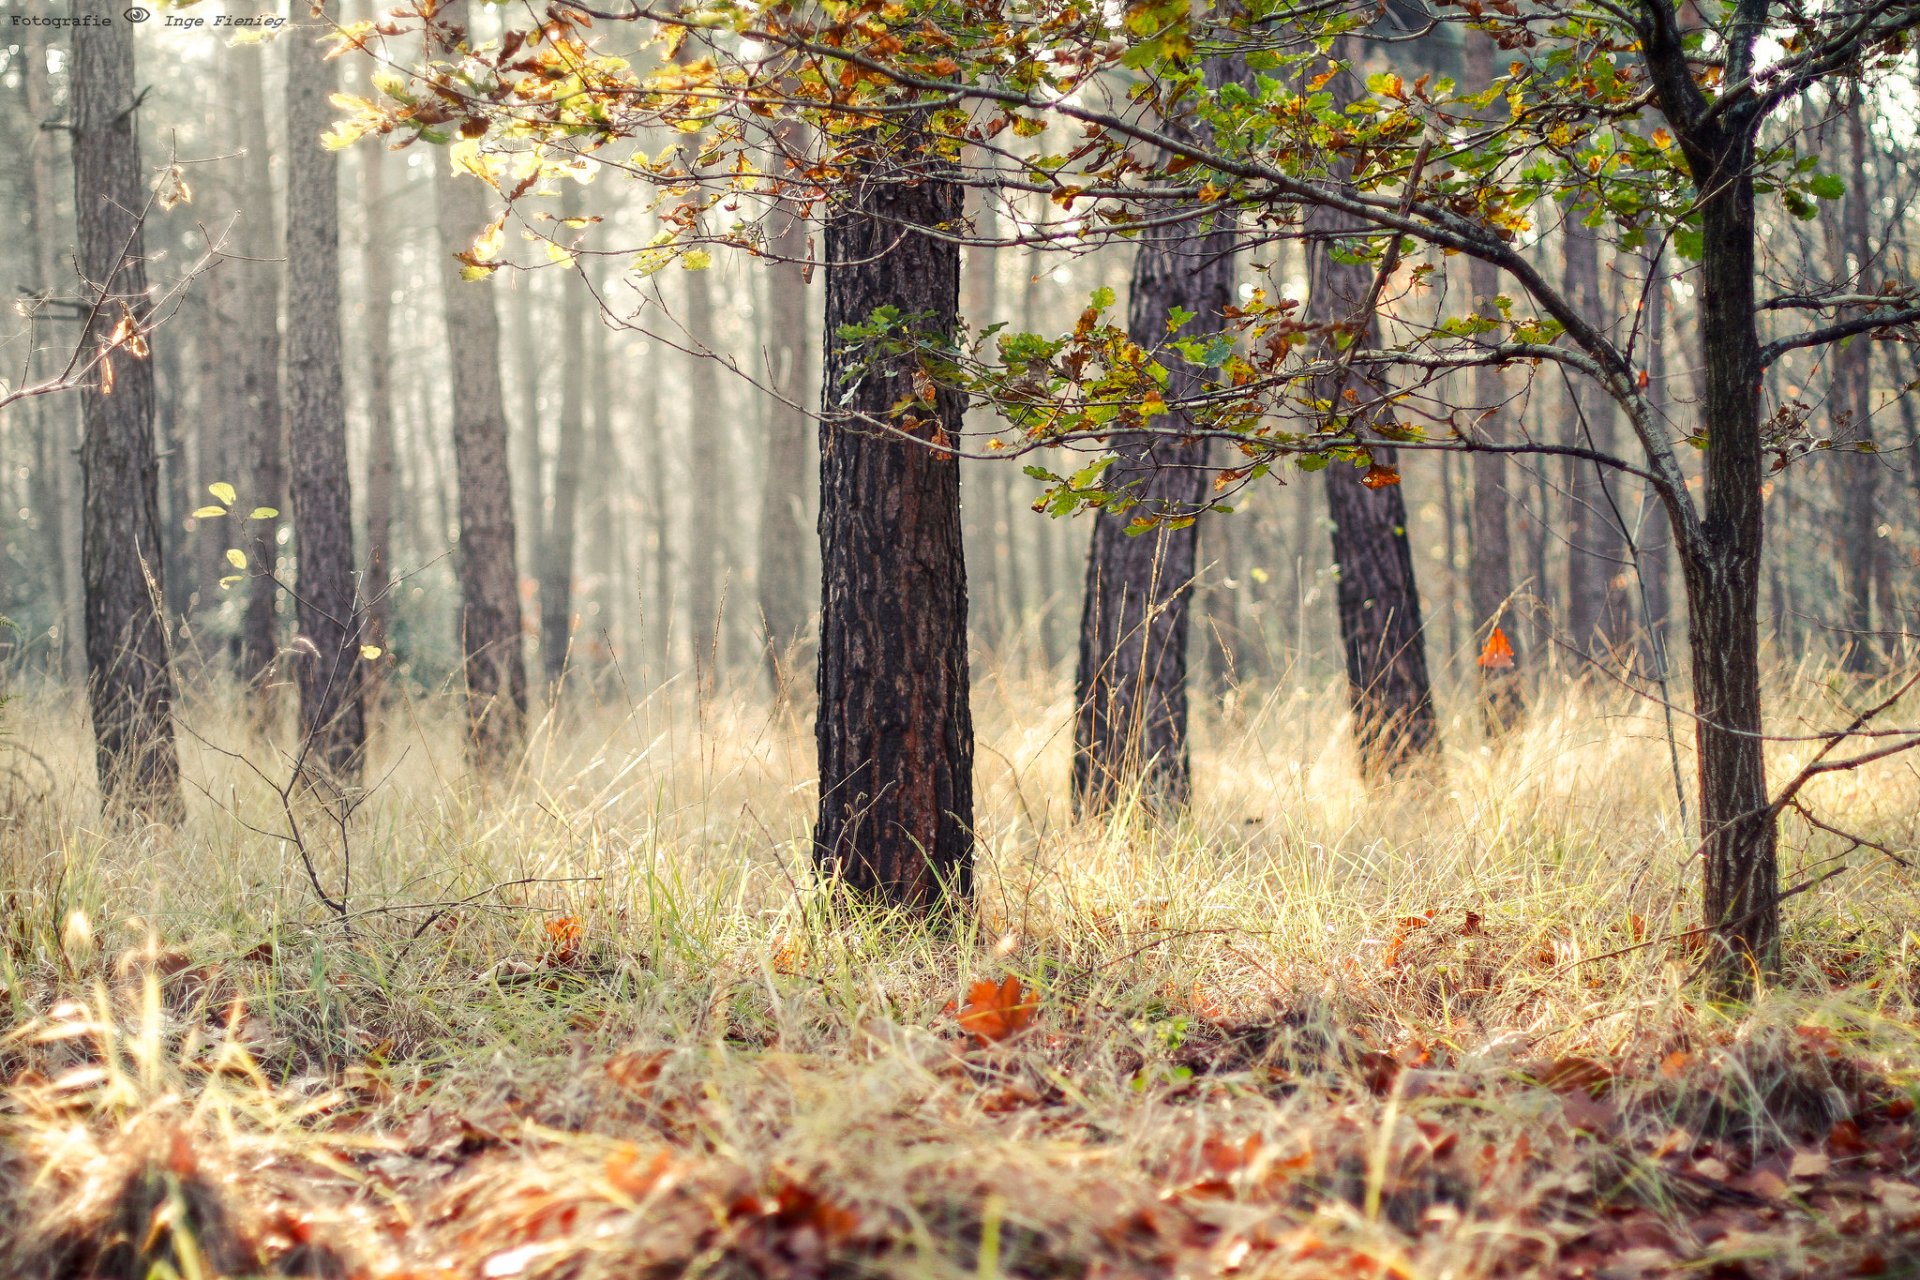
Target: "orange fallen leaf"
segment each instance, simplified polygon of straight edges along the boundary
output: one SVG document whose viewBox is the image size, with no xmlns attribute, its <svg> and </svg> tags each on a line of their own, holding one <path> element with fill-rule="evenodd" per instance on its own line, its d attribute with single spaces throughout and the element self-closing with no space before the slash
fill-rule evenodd
<svg viewBox="0 0 1920 1280">
<path fill-rule="evenodd" d="M 1010 976 L 997 986 L 990 981 L 975 982 L 970 988 L 966 1002 L 957 1012 L 956 1019 L 984 1047 L 1012 1038 L 1031 1024 L 1035 1005 L 1017 977 Z"/>
<path fill-rule="evenodd" d="M 1496 625 L 1493 629 L 1477 660 L 1478 666 L 1487 670 L 1509 670 L 1515 666 L 1515 655 L 1510 641 L 1503 629 Z"/>
<path fill-rule="evenodd" d="M 1396 466 L 1375 463 L 1370 465 L 1367 470 L 1360 478 L 1360 482 L 1366 487 L 1373 490 L 1401 484 L 1401 476 Z"/>
<path fill-rule="evenodd" d="M 545 926 L 547 941 L 546 960 L 555 965 L 569 965 L 580 959 L 584 926 L 578 917 L 569 915 L 556 918 L 547 922 Z"/>
</svg>

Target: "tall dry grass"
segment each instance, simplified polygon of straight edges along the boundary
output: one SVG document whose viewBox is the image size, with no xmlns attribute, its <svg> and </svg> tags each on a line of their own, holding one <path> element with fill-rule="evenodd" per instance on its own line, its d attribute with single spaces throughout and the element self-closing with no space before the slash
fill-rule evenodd
<svg viewBox="0 0 1920 1280">
<path fill-rule="evenodd" d="M 275 795 L 288 744 L 259 741 L 232 689 L 201 688 L 180 713 L 191 816 L 179 829 L 110 834 L 96 820 L 83 708 L 59 693 L 27 693 L 7 707 L 7 817 L 0 829 L 0 1004 L 14 1028 L 1 1049 L 17 1236 L 6 1261 L 22 1274 L 291 1271 L 314 1274 L 969 1273 L 1571 1274 L 1580 1257 L 1635 1249 L 1705 1267 L 1730 1237 L 1763 1239 L 1779 1275 L 1888 1247 L 1904 1219 L 1878 1206 L 1847 1237 L 1796 1213 L 1713 1232 L 1709 1183 L 1738 1178 L 1915 1088 L 1914 876 L 1886 855 L 1789 817 L 1783 846 L 1789 885 L 1847 867 L 1788 902 L 1789 974 L 1749 1008 L 1704 1003 L 1683 937 L 1697 917 L 1693 862 L 1659 710 L 1603 687 L 1549 694 L 1506 742 L 1482 743 L 1464 698 L 1430 770 L 1369 788 L 1353 772 L 1337 687 L 1285 677 L 1202 713 L 1190 815 L 1075 823 L 1066 804 L 1068 703 L 1058 680 L 991 671 L 978 685 L 980 898 L 974 912 L 936 926 L 842 904 L 810 874 L 811 741 L 802 715 L 743 697 L 698 707 L 680 691 L 587 696 L 543 721 L 520 771 L 488 782 L 465 770 L 448 699 L 396 697 L 380 720 L 367 798 L 344 829 Z M 1822 818 L 1903 856 L 1916 845 L 1917 762 L 1898 757 L 1808 791 Z M 949 1008 L 976 982 L 1014 976 L 1035 1005 L 1031 1030 L 1005 1045 L 971 1046 Z M 1833 724 L 1851 691 L 1807 668 L 1779 674 L 1774 725 Z M 295 818 L 315 873 L 348 915 L 321 907 L 287 826 Z M 1579 1061 L 1602 1073 L 1572 1088 L 1554 1065 Z M 1813 750 L 1805 742 L 1777 746 L 1781 776 Z M 1653 1223 L 1631 1242 L 1602 1239 L 1626 1221 Z"/>
</svg>

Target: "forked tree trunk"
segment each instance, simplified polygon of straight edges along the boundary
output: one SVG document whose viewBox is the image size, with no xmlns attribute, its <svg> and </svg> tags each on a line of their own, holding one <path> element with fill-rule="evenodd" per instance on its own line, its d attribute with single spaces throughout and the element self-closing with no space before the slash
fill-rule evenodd
<svg viewBox="0 0 1920 1280">
<path fill-rule="evenodd" d="M 1146 801 L 1178 809 L 1190 801 L 1187 679 L 1189 618 L 1198 536 L 1198 523 L 1129 535 L 1127 527 L 1141 513 L 1192 517 L 1208 497 L 1208 440 L 1179 438 L 1187 419 L 1176 412 L 1112 440 L 1115 461 L 1101 479 L 1106 489 L 1134 496 L 1141 505 L 1125 512 L 1103 507 L 1096 518 L 1089 552 L 1079 638 L 1072 789 L 1076 812 L 1100 812 L 1138 789 Z M 1129 304 L 1129 337 L 1143 348 L 1158 352 L 1170 375 L 1165 395 L 1173 403 L 1205 391 L 1205 373 L 1167 350 L 1169 316 L 1176 306 L 1195 313 L 1196 320 L 1178 336 L 1191 339 L 1218 331 L 1233 297 L 1235 231 L 1215 218 L 1144 233 L 1136 252 Z"/>
<path fill-rule="evenodd" d="M 441 247 L 443 308 L 449 341 L 459 536 L 457 567 L 461 593 L 458 627 L 464 660 L 470 760 L 479 769 L 505 768 L 518 758 L 526 737 L 527 692 L 520 601 L 517 588 L 515 517 L 508 461 L 508 434 L 500 372 L 500 336 L 493 295 L 494 279 L 466 281 L 454 253 L 463 249 L 488 221 L 483 185 L 476 177 L 452 175 L 439 163 L 435 173 Z M 465 3 L 451 10 L 452 21 L 465 23 Z"/>
<path fill-rule="evenodd" d="M 110 820 L 176 822 L 184 815 L 171 717 L 174 692 L 163 614 L 153 372 L 150 360 L 124 343 L 103 359 L 83 388 L 83 567 L 88 688 L 103 808 Z M 126 315 L 144 323 L 150 309 L 139 215 L 147 197 L 137 138 L 133 26 L 118 23 L 72 28 L 72 129 L 79 270 L 107 298 L 81 336 L 82 350 L 95 351 Z M 86 11 L 76 0 L 75 20 Z"/>
<path fill-rule="evenodd" d="M 320 143 L 336 112 L 328 100 L 337 85 L 332 62 L 323 61 L 319 24 L 302 24 L 288 34 L 287 117 L 288 138 L 287 239 L 289 247 L 287 310 L 286 401 L 296 555 L 296 606 L 302 640 L 296 656 L 302 735 L 308 763 L 321 765 L 336 784 L 358 781 L 365 742 L 360 646 L 366 633 L 364 615 L 356 588 L 344 403 L 337 199 L 337 158 Z"/>
<path fill-rule="evenodd" d="M 776 260 L 766 266 L 767 308 L 764 374 L 774 394 L 766 403 L 766 466 L 759 531 L 758 593 L 768 671 L 776 697 L 785 698 L 798 684 L 795 668 L 805 662 L 802 650 L 809 613 L 804 575 L 804 532 L 806 524 L 805 461 L 812 427 L 804 403 L 812 364 L 807 319 L 808 225 L 794 206 L 785 204 L 773 215 L 777 225 L 769 247 Z"/>
<path fill-rule="evenodd" d="M 972 735 L 958 460 L 929 445 L 959 438 L 964 405 L 958 393 L 946 388 L 895 425 L 930 442 L 924 445 L 863 424 L 853 414 L 886 420 L 897 400 L 917 395 L 909 360 L 885 359 L 863 369 L 870 356 L 835 336 L 843 325 L 866 324 L 876 307 L 891 306 L 949 328 L 958 320 L 958 248 L 911 228 L 959 224 L 962 192 L 944 171 L 878 175 L 854 184 L 827 224 L 826 359 L 822 391 L 821 476 L 822 621 L 818 666 L 817 746 L 821 776 L 815 857 L 854 889 L 882 900 L 919 907 L 970 896 L 972 885 Z"/>
<path fill-rule="evenodd" d="M 549 698 L 559 699 L 575 631 L 574 586 L 583 458 L 586 447 L 586 323 L 594 301 L 577 269 L 567 269 L 561 285 L 559 339 L 562 376 L 561 407 L 553 473 L 553 500 L 549 525 L 541 544 L 540 586 L 541 656 Z M 566 184 L 562 207 L 562 217 L 578 217 L 582 208 L 578 183 Z"/>
<path fill-rule="evenodd" d="M 235 356 L 243 364 L 240 377 L 249 425 L 246 452 L 249 480 L 248 503 L 284 511 L 286 498 L 285 412 L 282 399 L 280 307 L 282 278 L 281 241 L 276 224 L 264 79 L 265 44 L 242 49 L 237 55 L 246 186 L 255 215 L 243 219 L 240 228 L 242 249 L 251 260 L 226 265 L 244 272 L 249 320 Z M 253 707 L 264 721 L 272 712 L 272 680 L 280 649 L 277 605 L 281 585 L 258 571 L 275 566 L 278 548 L 272 533 L 283 525 L 280 520 L 261 524 L 249 552 L 255 573 L 249 584 L 242 644 L 242 674 L 255 691 Z"/>
</svg>

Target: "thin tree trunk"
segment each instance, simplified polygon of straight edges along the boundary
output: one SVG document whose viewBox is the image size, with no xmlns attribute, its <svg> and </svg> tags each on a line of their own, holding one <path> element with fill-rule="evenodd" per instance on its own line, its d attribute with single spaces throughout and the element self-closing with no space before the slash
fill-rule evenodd
<svg viewBox="0 0 1920 1280">
<path fill-rule="evenodd" d="M 944 897 L 966 899 L 972 892 L 973 738 L 969 704 L 966 574 L 960 520 L 959 466 L 952 455 L 870 430 L 851 414 L 885 418 L 900 397 L 917 395 L 910 365 L 896 358 L 860 370 L 867 354 L 829 340 L 822 391 L 821 486 L 822 610 L 816 729 L 820 771 L 816 858 L 853 888 L 887 901 L 925 907 Z M 857 182 L 828 220 L 825 334 L 868 322 L 876 307 L 891 306 L 949 328 L 958 322 L 958 248 L 910 228 L 957 225 L 962 215 L 961 190 L 944 171 L 921 172 L 913 183 L 894 173 Z M 963 398 L 943 388 L 898 427 L 923 437 L 957 437 L 962 428 Z"/>
<path fill-rule="evenodd" d="M 1189 420 L 1177 411 L 1139 431 L 1117 434 L 1111 444 L 1116 460 L 1101 479 L 1105 488 L 1133 495 L 1141 505 L 1123 512 L 1104 505 L 1096 517 L 1088 561 L 1079 640 L 1072 791 L 1076 812 L 1100 812 L 1138 789 L 1146 800 L 1178 809 L 1190 801 L 1187 682 L 1189 613 L 1198 539 L 1198 523 L 1177 524 L 1199 513 L 1208 496 L 1207 441 L 1179 436 Z M 1204 372 L 1167 349 L 1169 316 L 1177 306 L 1196 314 L 1196 321 L 1178 336 L 1189 339 L 1218 331 L 1233 300 L 1235 229 L 1196 211 L 1196 222 L 1143 234 L 1135 256 L 1128 317 L 1130 339 L 1159 356 L 1171 373 L 1165 394 L 1170 404 L 1203 393 L 1209 384 Z M 1147 533 L 1128 534 L 1128 526 L 1139 515 L 1174 517 Z"/>
<path fill-rule="evenodd" d="M 281 381 L 281 239 L 277 233 L 264 79 L 265 44 L 237 51 L 242 143 L 245 150 L 245 185 L 255 215 L 241 220 L 241 242 L 248 261 L 229 264 L 244 273 L 249 319 L 235 355 L 243 367 L 240 376 L 249 424 L 246 455 L 249 474 L 248 502 L 281 511 L 287 504 L 286 420 Z M 249 583 L 242 643 L 242 674 L 255 691 L 252 705 L 263 723 L 271 717 L 273 676 L 280 649 L 277 607 L 281 586 L 260 570 L 276 568 L 278 561 L 277 520 L 254 526 L 250 555 L 255 572 Z"/>
<path fill-rule="evenodd" d="M 336 113 L 328 99 L 337 86 L 332 62 L 323 60 L 319 25 L 302 23 L 288 32 L 287 119 L 288 137 L 287 242 L 298 250 L 289 255 L 287 303 L 286 405 L 296 550 L 296 606 L 302 640 L 296 658 L 303 740 L 338 785 L 358 781 L 366 737 L 361 678 L 365 620 L 356 589 L 344 402 L 336 156 L 320 144 Z"/>
<path fill-rule="evenodd" d="M 43 496 L 36 504 L 45 525 L 47 558 L 55 594 L 52 633 L 54 670 L 77 683 L 85 678 L 85 645 L 79 637 L 84 630 L 85 609 L 81 579 L 79 474 L 75 458 L 74 406 L 64 397 L 44 397 L 31 406 L 43 466 L 37 471 Z M 36 294 L 51 297 L 59 274 L 54 260 L 55 214 L 55 151 L 61 135 L 52 128 L 54 105 L 48 70 L 49 28 L 31 25 L 22 35 L 24 95 L 31 136 L 27 155 L 29 236 L 32 255 L 32 281 Z M 44 358 L 31 370 L 37 377 L 51 372 Z"/>
<path fill-rule="evenodd" d="M 363 288 L 368 428 L 366 507 L 367 592 L 370 642 L 384 649 L 390 645 L 392 602 L 388 592 L 393 576 L 395 432 L 392 398 L 391 355 L 392 246 L 388 239 L 386 151 L 376 146 L 360 148 L 364 222 L 361 260 Z M 387 666 L 383 661 L 370 668 L 368 700 L 377 702 L 379 675 Z"/>
<path fill-rule="evenodd" d="M 1482 715 L 1490 734 L 1498 736 L 1516 724 L 1524 711 L 1522 639 L 1511 615 L 1514 589 L 1508 508 L 1516 504 L 1508 490 L 1510 471 L 1503 454 L 1488 451 L 1470 456 L 1471 481 L 1468 592 L 1474 642 L 1485 654 L 1479 664 Z M 1486 443 L 1504 444 L 1512 437 L 1506 423 L 1508 392 L 1505 376 L 1497 366 L 1482 365 L 1473 374 L 1472 395 L 1475 411 L 1482 414 L 1475 432 Z M 1498 315 L 1492 300 L 1500 292 L 1497 268 L 1476 258 L 1469 262 L 1469 279 L 1475 310 L 1484 315 Z M 1506 652 L 1489 643 L 1496 628 L 1507 641 Z M 1482 80 L 1469 70 L 1469 84 L 1490 82 L 1490 69 Z M 1473 46 L 1490 46 L 1490 40 L 1475 40 Z"/>
<path fill-rule="evenodd" d="M 1617 505 L 1619 494 L 1613 478 L 1596 463 L 1575 459 L 1568 466 L 1570 511 L 1565 638 L 1576 654 L 1616 650 L 1630 633 L 1622 584 L 1631 572 Z M 1568 210 L 1563 224 L 1566 288 L 1571 303 L 1584 315 L 1606 315 L 1600 283 L 1598 237 L 1582 223 L 1586 210 L 1578 207 Z M 1616 405 L 1591 379 L 1575 377 L 1570 386 L 1569 444 L 1609 454 L 1615 452 Z"/>
<path fill-rule="evenodd" d="M 464 661 L 470 761 L 483 771 L 508 767 L 519 757 L 526 735 L 527 694 L 520 601 L 517 588 L 515 515 L 508 459 L 508 431 L 500 373 L 500 336 L 493 295 L 494 279 L 466 281 L 454 253 L 465 248 L 487 221 L 485 190 L 477 178 L 455 175 L 435 164 L 443 305 L 453 383 L 453 435 L 458 494 L 458 575 L 462 594 L 458 626 Z M 445 12 L 450 22 L 465 26 L 467 0 L 459 0 Z"/>
<path fill-rule="evenodd" d="M 725 482 L 720 469 L 725 422 L 715 361 L 719 358 L 709 270 L 685 272 L 685 329 L 695 353 L 687 367 L 688 394 L 685 415 L 689 452 L 691 510 L 689 519 L 685 571 L 690 629 L 699 692 L 703 698 L 715 689 L 724 657 L 719 588 L 719 507 L 723 505 L 719 490 Z"/>
<path fill-rule="evenodd" d="M 1841 648 L 1843 668 L 1852 673 L 1868 673 L 1881 664 L 1874 633 L 1874 593 L 1879 555 L 1877 492 L 1881 460 L 1873 455 L 1872 394 L 1873 342 L 1864 337 L 1832 349 L 1832 439 L 1841 446 L 1831 470 L 1836 505 L 1841 514 L 1842 617 Z M 1857 100 L 1846 114 L 1848 181 L 1842 212 L 1842 234 L 1836 248 L 1834 278 L 1837 284 L 1855 293 L 1871 293 L 1869 224 L 1871 195 L 1864 172 L 1867 142 L 1864 101 Z"/>
<path fill-rule="evenodd" d="M 776 696 L 784 699 L 799 683 L 797 669 L 805 661 L 802 649 L 810 610 L 806 602 L 804 553 L 807 506 L 804 486 L 811 425 L 805 406 L 812 361 L 807 323 L 808 225 L 794 205 L 782 204 L 769 248 L 773 261 L 765 266 L 767 290 L 765 370 L 773 395 L 766 400 L 765 474 L 759 532 L 758 594 L 768 672 Z"/>
<path fill-rule="evenodd" d="M 1647 493 L 1642 499 L 1644 515 L 1639 536 L 1639 570 L 1645 595 L 1644 642 L 1651 669 L 1663 679 L 1669 669 L 1673 535 L 1670 516 L 1655 494 Z M 1649 259 L 1649 270 L 1655 274 L 1648 287 L 1645 316 L 1644 365 L 1649 377 L 1648 400 L 1657 420 L 1665 420 L 1669 398 L 1666 382 L 1668 371 L 1664 356 L 1668 322 L 1668 278 L 1657 260 Z"/>
<path fill-rule="evenodd" d="M 82 451 L 85 624 L 90 703 L 103 808 L 111 820 L 177 822 L 184 816 L 171 717 L 174 690 L 164 622 L 152 364 L 124 342 L 104 357 L 82 392 L 85 437 Z M 147 198 L 137 136 L 133 26 L 119 23 L 72 28 L 71 109 L 79 269 L 110 301 L 98 308 L 80 338 L 84 350 L 104 344 L 125 313 L 143 322 L 149 312 L 140 212 Z M 76 22 L 86 9 L 75 0 Z"/>
<path fill-rule="evenodd" d="M 559 335 L 562 385 L 558 435 L 553 473 L 553 498 L 549 524 L 541 544 L 540 581 L 541 653 L 549 699 L 559 700 L 572 646 L 575 623 L 574 588 L 579 500 L 586 433 L 584 396 L 586 391 L 586 326 L 593 299 L 577 269 L 567 270 L 561 286 Z M 561 216 L 577 218 L 581 209 L 578 183 L 566 184 Z"/>
</svg>

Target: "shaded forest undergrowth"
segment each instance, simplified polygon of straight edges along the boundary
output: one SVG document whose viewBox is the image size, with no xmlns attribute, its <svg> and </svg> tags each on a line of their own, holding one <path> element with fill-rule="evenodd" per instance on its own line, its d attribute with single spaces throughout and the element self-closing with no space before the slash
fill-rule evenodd
<svg viewBox="0 0 1920 1280">
<path fill-rule="evenodd" d="M 1243 1275 L 1396 1277 L 1915 1274 L 1920 1244 L 1920 1041 L 1915 879 L 1895 858 L 1920 844 L 1920 776 L 1901 758 L 1809 788 L 1819 817 L 1886 850 L 1787 819 L 1789 978 L 1748 1008 L 1708 1006 L 1693 979 L 1691 857 L 1659 717 L 1597 695 L 1569 696 L 1495 750 L 1461 716 L 1435 771 L 1372 790 L 1355 781 L 1334 690 L 1287 683 L 1209 718 L 1194 761 L 1200 799 L 1188 821 L 1075 825 L 1065 804 L 1067 704 L 1054 685 L 1001 679 L 982 686 L 979 908 L 947 930 L 845 908 L 807 874 L 811 747 L 799 717 L 742 702 L 607 701 L 545 726 L 522 774 L 483 788 L 464 773 L 450 705 L 396 698 L 385 717 L 371 793 L 344 829 L 273 793 L 285 763 L 252 737 L 233 694 L 203 690 L 181 713 L 194 811 L 182 828 L 113 836 L 98 829 L 79 704 L 30 694 L 7 706 L 0 965 L 0 1219 L 0 1273 L 25 1276 Z M 1776 703 L 1828 724 L 1841 693 L 1801 673 Z M 287 823 L 298 819 L 313 871 L 341 912 L 316 896 Z M 1785 743 L 1774 763 L 1783 776 L 1813 745 Z"/>
</svg>

